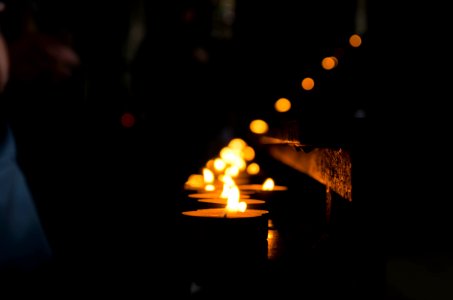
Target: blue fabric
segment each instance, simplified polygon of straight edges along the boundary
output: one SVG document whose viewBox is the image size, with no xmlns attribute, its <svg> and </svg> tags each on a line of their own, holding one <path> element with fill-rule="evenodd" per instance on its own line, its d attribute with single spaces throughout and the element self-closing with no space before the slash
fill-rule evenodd
<svg viewBox="0 0 453 300">
<path fill-rule="evenodd" d="M 0 270 L 31 270 L 41 265 L 50 259 L 52 253 L 38 214 L 34 201 L 27 185 L 26 179 L 19 166 L 16 159 L 16 151 L 15 142 L 12 131 L 8 128 L 3 141 L 0 141 Z"/>
</svg>

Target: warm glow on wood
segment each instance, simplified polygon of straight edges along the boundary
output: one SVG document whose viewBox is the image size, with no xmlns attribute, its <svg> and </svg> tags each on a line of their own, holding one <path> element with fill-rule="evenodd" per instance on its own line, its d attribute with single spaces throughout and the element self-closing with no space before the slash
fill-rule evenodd
<svg viewBox="0 0 453 300">
<path fill-rule="evenodd" d="M 354 34 L 350 36 L 349 40 L 349 44 L 353 47 L 355 47 L 355 48 L 360 46 L 362 42 L 362 40 L 360 36 L 361 35 L 355 34 Z"/>
<path fill-rule="evenodd" d="M 256 134 L 263 134 L 267 132 L 269 128 L 267 123 L 263 120 L 259 119 L 255 119 L 257 120 L 253 120 L 250 124 L 249 127 L 252 132 Z"/>
<path fill-rule="evenodd" d="M 314 80 L 310 77 L 307 77 L 302 80 L 301 85 L 303 89 L 309 91 L 307 90 L 311 90 L 313 89 L 315 84 Z"/>
<path fill-rule="evenodd" d="M 256 163 L 252 163 L 248 165 L 246 170 L 249 175 L 254 175 L 258 174 L 260 170 L 260 166 Z"/>
<path fill-rule="evenodd" d="M 330 70 L 336 67 L 338 63 L 338 59 L 337 58 L 333 56 L 328 56 L 330 57 L 326 57 L 323 59 L 321 64 L 324 69 L 326 70 Z"/>
<path fill-rule="evenodd" d="M 290 110 L 291 106 L 291 102 L 286 98 L 281 98 L 277 100 L 274 105 L 276 111 L 281 112 L 286 112 Z"/>
</svg>

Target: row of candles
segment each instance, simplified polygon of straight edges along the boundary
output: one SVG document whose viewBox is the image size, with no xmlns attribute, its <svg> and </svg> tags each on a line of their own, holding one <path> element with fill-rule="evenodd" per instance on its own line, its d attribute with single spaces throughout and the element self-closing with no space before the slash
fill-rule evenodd
<svg viewBox="0 0 453 300">
<path fill-rule="evenodd" d="M 207 208 L 181 212 L 183 215 L 200 217 L 221 218 L 253 218 L 267 215 L 269 211 L 266 209 L 249 208 L 249 206 L 258 206 L 265 203 L 269 198 L 269 194 L 275 191 L 285 191 L 288 187 L 275 185 L 274 180 L 270 177 L 266 178 L 263 183 L 250 183 L 250 178 L 254 175 L 259 174 L 260 170 L 259 164 L 254 162 L 255 154 L 255 150 L 242 139 L 238 138 L 234 138 L 224 147 L 220 151 L 218 156 L 208 161 L 202 169 L 202 174 L 191 174 L 185 183 L 184 188 L 188 193 L 188 198 L 197 200 L 197 202 L 214 204 L 218 208 Z M 252 199 L 250 195 L 260 196 L 263 199 Z"/>
<path fill-rule="evenodd" d="M 238 290 L 238 283 L 249 283 L 264 274 L 266 262 L 273 259 L 275 246 L 279 234 L 272 228 L 271 209 L 267 202 L 275 199 L 270 195 L 277 191 L 284 191 L 288 188 L 284 186 L 277 186 L 272 178 L 268 177 L 262 183 L 251 183 L 251 179 L 260 174 L 260 166 L 255 161 L 255 150 L 240 138 L 234 138 L 219 153 L 218 157 L 209 160 L 202 169 L 201 174 L 191 174 L 185 183 L 184 187 L 186 198 L 182 201 L 187 201 L 191 210 L 182 210 L 181 215 L 183 222 L 182 230 L 187 243 L 187 262 L 193 282 L 198 286 L 216 286 L 223 291 Z"/>
</svg>

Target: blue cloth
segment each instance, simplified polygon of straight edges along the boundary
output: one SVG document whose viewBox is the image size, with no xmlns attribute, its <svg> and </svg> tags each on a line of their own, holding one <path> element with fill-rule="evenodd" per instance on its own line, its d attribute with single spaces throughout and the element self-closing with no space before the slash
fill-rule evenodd
<svg viewBox="0 0 453 300">
<path fill-rule="evenodd" d="M 52 252 L 44 231 L 34 202 L 23 173 L 18 164 L 16 158 L 16 148 L 13 133 L 9 127 L 4 138 L 0 142 L 0 271 L 8 270 L 23 271 L 33 270 L 49 260 L 51 258 Z"/>
</svg>

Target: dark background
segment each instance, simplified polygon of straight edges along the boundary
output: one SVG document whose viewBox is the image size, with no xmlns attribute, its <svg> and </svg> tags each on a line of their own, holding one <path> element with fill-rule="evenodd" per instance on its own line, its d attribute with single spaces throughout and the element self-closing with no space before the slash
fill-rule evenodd
<svg viewBox="0 0 453 300">
<path fill-rule="evenodd" d="M 248 136 L 247 126 L 250 119 L 264 116 L 277 128 L 282 118 L 273 112 L 273 101 L 282 96 L 293 99 L 294 109 L 283 120 L 297 120 L 303 129 L 301 139 L 310 143 L 326 145 L 341 143 L 353 149 L 353 175 L 358 224 L 354 231 L 363 243 L 371 261 L 369 270 L 376 289 L 382 284 L 386 258 L 401 255 L 448 252 L 449 230 L 448 180 L 442 174 L 449 171 L 448 136 L 448 73 L 444 76 L 443 66 L 448 60 L 442 42 L 448 34 L 439 8 L 422 4 L 367 3 L 368 28 L 364 34 L 362 47 L 353 49 L 347 45 L 347 39 L 355 29 L 356 1 L 237 1 L 231 39 L 220 39 L 211 35 L 214 1 L 146 2 L 144 8 L 147 33 L 133 61 L 125 61 L 123 49 L 135 2 L 95 3 L 91 1 L 36 1 L 23 4 L 33 6 L 41 30 L 67 37 L 81 56 L 81 66 L 69 81 L 52 86 L 42 82 L 11 82 L 5 96 L 18 143 L 19 158 L 28 179 L 46 230 L 57 257 L 56 269 L 66 275 L 83 274 L 94 286 L 98 276 L 105 276 L 114 282 L 122 280 L 115 277 L 117 269 L 132 275 L 131 282 L 140 282 L 139 270 L 151 270 L 155 274 L 165 274 L 156 284 L 157 289 L 171 277 L 183 291 L 186 286 L 185 278 L 174 274 L 179 270 L 177 228 L 174 222 L 178 215 L 177 204 L 182 186 L 188 175 L 196 173 L 230 136 Z M 339 67 L 331 72 L 321 71 L 320 58 L 335 53 L 342 57 Z M 313 76 L 319 84 L 313 93 L 305 93 L 299 89 L 299 81 L 307 75 Z M 121 115 L 131 111 L 137 122 L 128 129 L 121 124 Z M 210 56 L 206 62 L 194 58 L 194 50 L 201 48 Z M 13 24 L 6 28 L 1 28 L 12 40 L 17 33 Z M 276 175 L 285 178 L 291 171 L 274 165 Z M 365 111 L 365 119 L 355 117 L 358 110 Z M 295 174 L 294 180 L 307 180 Z M 123 79 L 130 75 L 130 85 Z M 153 239 L 149 241 L 151 227 Z"/>
</svg>

